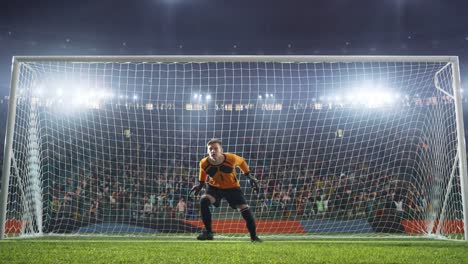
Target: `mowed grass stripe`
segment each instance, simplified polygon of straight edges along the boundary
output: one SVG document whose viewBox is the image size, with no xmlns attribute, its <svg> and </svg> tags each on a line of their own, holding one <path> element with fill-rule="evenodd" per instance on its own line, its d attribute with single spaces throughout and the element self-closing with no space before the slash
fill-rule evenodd
<svg viewBox="0 0 468 264">
<path fill-rule="evenodd" d="M 342 240 L 327 241 L 323 240 L 273 240 L 260 244 L 251 243 L 246 240 L 240 241 L 227 240 L 206 242 L 182 240 L 80 240 L 11 240 L 6 243 L 0 243 L 0 262 L 5 263 L 168 263 L 333 263 L 468 263 L 468 243 L 456 243 L 449 241 L 428 241 L 406 240 L 400 241 L 384 240 L 368 240 L 364 241 Z"/>
</svg>

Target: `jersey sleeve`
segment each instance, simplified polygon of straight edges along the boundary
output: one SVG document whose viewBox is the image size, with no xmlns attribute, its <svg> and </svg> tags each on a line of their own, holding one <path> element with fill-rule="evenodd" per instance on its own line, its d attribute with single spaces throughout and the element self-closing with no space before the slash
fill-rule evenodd
<svg viewBox="0 0 468 264">
<path fill-rule="evenodd" d="M 206 172 L 203 167 L 203 163 L 202 160 L 199 164 L 199 171 L 200 169 L 199 176 L 199 181 L 202 182 L 206 182 L 206 181 L 208 177 L 207 173 Z"/>
<path fill-rule="evenodd" d="M 235 158 L 236 156 L 236 164 L 241 170 L 244 174 L 246 174 L 250 172 L 249 167 L 245 160 L 241 157 L 236 155 Z"/>
</svg>

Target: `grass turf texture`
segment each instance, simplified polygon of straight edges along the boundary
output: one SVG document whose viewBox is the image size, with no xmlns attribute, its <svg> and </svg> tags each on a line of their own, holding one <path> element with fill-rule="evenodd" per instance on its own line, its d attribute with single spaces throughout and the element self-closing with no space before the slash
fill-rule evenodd
<svg viewBox="0 0 468 264">
<path fill-rule="evenodd" d="M 468 243 L 459 242 L 413 239 L 409 240 L 393 239 L 359 239 L 339 240 L 335 239 L 319 240 L 266 240 L 263 244 L 252 243 L 248 240 L 219 240 L 204 242 L 184 239 L 180 240 L 150 239 L 130 239 L 112 238 L 108 239 L 72 238 L 45 238 L 41 239 L 15 240 L 6 240 L 0 241 L 0 263 L 7 263 L 468 263 Z"/>
</svg>

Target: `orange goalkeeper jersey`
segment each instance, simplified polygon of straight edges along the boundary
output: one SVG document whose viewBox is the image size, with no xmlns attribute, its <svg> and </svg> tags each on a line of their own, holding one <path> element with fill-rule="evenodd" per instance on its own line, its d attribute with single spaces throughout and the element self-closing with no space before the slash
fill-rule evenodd
<svg viewBox="0 0 468 264">
<path fill-rule="evenodd" d="M 208 184 L 215 187 L 222 189 L 227 189 L 231 188 L 240 187 L 239 181 L 236 175 L 236 165 L 240 168 L 243 173 L 249 173 L 249 168 L 247 164 L 243 158 L 234 154 L 230 153 L 224 153 L 225 159 L 222 163 L 218 165 L 214 165 L 209 162 L 208 157 L 203 158 L 200 162 L 200 169 L 199 180 L 205 182 L 210 175 L 210 178 Z"/>
</svg>

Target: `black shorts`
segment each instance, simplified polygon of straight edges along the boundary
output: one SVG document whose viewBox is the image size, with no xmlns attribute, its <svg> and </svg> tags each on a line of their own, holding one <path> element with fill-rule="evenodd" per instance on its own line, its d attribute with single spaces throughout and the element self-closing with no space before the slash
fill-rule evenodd
<svg viewBox="0 0 468 264">
<path fill-rule="evenodd" d="M 216 199 L 215 203 L 213 204 L 215 207 L 219 207 L 221 202 L 222 198 L 225 198 L 229 204 L 230 208 L 237 209 L 238 206 L 243 204 L 247 204 L 246 200 L 243 194 L 243 193 L 239 187 L 235 188 L 226 189 L 222 189 L 218 188 L 208 185 L 206 192 L 206 194 L 210 195 Z"/>
</svg>

